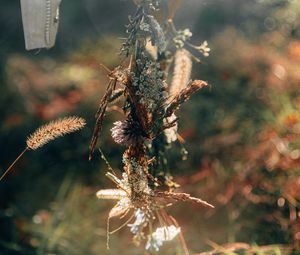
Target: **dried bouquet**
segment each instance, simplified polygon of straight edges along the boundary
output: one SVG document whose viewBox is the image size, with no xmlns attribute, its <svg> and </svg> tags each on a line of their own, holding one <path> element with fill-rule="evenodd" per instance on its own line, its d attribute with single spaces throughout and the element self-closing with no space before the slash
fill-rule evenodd
<svg viewBox="0 0 300 255">
<path fill-rule="evenodd" d="M 200 61 L 195 52 L 208 56 L 210 51 L 206 41 L 198 46 L 189 43 L 192 34 L 189 29 L 177 30 L 171 18 L 174 12 L 174 1 L 168 6 L 163 6 L 163 2 L 159 0 L 135 0 L 136 12 L 130 19 L 127 29 L 128 36 L 121 49 L 122 63 L 107 74 L 110 80 L 95 117 L 96 122 L 90 147 L 90 158 L 91 160 L 102 128 L 105 115 L 108 105 L 123 99 L 122 110 L 124 118 L 114 123 L 111 132 L 112 137 L 116 143 L 126 148 L 123 157 L 123 171 L 122 176 L 118 176 L 110 166 L 106 174 L 116 185 L 116 189 L 102 189 L 97 192 L 98 199 L 114 199 L 118 203 L 110 210 L 108 218 L 108 236 L 127 224 L 133 236 L 133 242 L 138 245 L 144 243 L 147 250 L 154 250 L 158 251 L 165 241 L 169 241 L 178 235 L 184 251 L 188 255 L 188 251 L 179 226 L 176 220 L 166 212 L 165 208 L 175 201 L 186 201 L 213 208 L 209 203 L 185 193 L 178 193 L 174 190 L 179 186 L 172 179 L 167 167 L 165 157 L 166 150 L 172 142 L 183 140 L 177 133 L 178 119 L 175 114 L 181 105 L 189 99 L 191 95 L 207 85 L 206 81 L 196 80 L 190 80 L 192 65 L 192 60 Z M 113 231 L 109 230 L 109 220 L 114 217 L 129 218 L 120 228 Z M 168 8 L 169 12 L 166 18 L 164 7 Z"/>
</svg>

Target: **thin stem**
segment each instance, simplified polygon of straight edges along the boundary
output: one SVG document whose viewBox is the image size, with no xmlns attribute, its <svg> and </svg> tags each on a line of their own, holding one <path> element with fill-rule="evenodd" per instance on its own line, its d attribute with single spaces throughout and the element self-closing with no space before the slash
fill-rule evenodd
<svg viewBox="0 0 300 255">
<path fill-rule="evenodd" d="M 186 242 L 185 241 L 184 237 L 181 231 L 180 231 L 178 239 L 179 237 L 179 239 L 183 249 L 184 255 L 189 255 L 189 253 Z M 179 228 L 180 227 L 178 223 L 175 218 L 169 215 L 170 220 L 172 221 L 175 226 L 175 227 Z"/>
<path fill-rule="evenodd" d="M 26 147 L 19 155 L 14 161 L 2 175 L 0 178 L 0 182 L 12 168 L 23 155 L 28 149 L 29 151 L 29 147 Z"/>
<path fill-rule="evenodd" d="M 124 223 L 119 227 L 118 228 L 114 230 L 109 232 L 109 234 L 114 234 L 115 233 L 124 227 L 132 220 L 135 215 L 133 213 L 132 216 Z"/>
<path fill-rule="evenodd" d="M 117 175 L 111 166 L 106 157 L 101 149 L 102 148 L 97 149 L 99 150 L 102 160 L 103 159 L 107 166 L 110 171 L 116 176 L 117 176 Z"/>
<path fill-rule="evenodd" d="M 112 72 L 112 70 L 111 70 L 106 66 L 104 64 L 100 63 L 100 66 L 104 68 L 104 71 L 105 69 L 108 73 L 108 74 Z"/>
<path fill-rule="evenodd" d="M 107 222 L 106 235 L 107 239 L 106 240 L 106 246 L 107 250 L 109 250 L 109 246 L 110 236 L 110 217 L 108 217 Z"/>
</svg>

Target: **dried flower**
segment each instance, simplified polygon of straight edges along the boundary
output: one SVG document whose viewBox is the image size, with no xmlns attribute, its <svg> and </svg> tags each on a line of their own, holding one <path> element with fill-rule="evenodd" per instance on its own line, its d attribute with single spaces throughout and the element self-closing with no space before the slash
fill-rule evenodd
<svg viewBox="0 0 300 255">
<path fill-rule="evenodd" d="M 63 119 L 50 122 L 50 123 L 43 126 L 38 129 L 32 134 L 29 136 L 26 142 L 28 148 L 35 150 L 41 147 L 51 141 L 57 138 L 65 135 L 72 132 L 79 130 L 84 127 L 86 123 L 84 119 L 83 118 L 75 117 L 68 117 Z"/>
<path fill-rule="evenodd" d="M 190 46 L 198 51 L 204 55 L 202 56 L 208 57 L 210 53 L 211 49 L 208 46 L 208 45 L 207 41 L 204 41 L 203 43 L 198 46 L 190 45 Z"/>
<path fill-rule="evenodd" d="M 177 140 L 177 133 L 178 125 L 176 121 L 175 125 L 171 126 L 171 127 L 164 130 L 164 132 L 166 139 L 167 143 L 169 144 Z M 171 123 L 177 119 L 176 115 L 173 113 L 171 116 L 164 119 L 164 124 L 166 124 L 166 125 Z"/>
<path fill-rule="evenodd" d="M 139 143 L 141 143 L 144 139 L 144 138 L 141 133 L 141 128 L 140 128 L 138 123 L 134 122 L 130 119 L 127 119 L 123 121 L 118 121 L 114 123 L 114 127 L 112 129 L 111 127 L 112 137 L 116 143 L 124 145 L 133 145 Z"/>
<path fill-rule="evenodd" d="M 164 242 L 173 240 L 180 232 L 181 230 L 175 226 L 173 225 L 170 226 L 157 228 L 155 232 L 153 232 L 148 240 L 148 241 L 145 248 L 148 250 L 152 250 L 159 251 L 159 248 L 162 246 Z"/>
<path fill-rule="evenodd" d="M 135 212 L 135 218 L 136 218 L 134 223 L 126 225 L 129 227 L 130 227 L 130 231 L 134 234 L 138 234 L 145 223 L 146 221 L 146 216 L 144 212 L 140 209 L 137 209 Z"/>
<path fill-rule="evenodd" d="M 109 172 L 105 175 L 118 185 L 119 189 L 102 189 L 97 192 L 96 195 L 98 199 L 108 199 L 119 200 L 115 206 L 113 207 L 109 213 L 109 218 L 121 216 L 127 214 L 127 212 L 131 209 L 132 205 L 130 199 L 131 192 L 129 187 L 127 174 L 125 173 L 122 174 L 123 179 L 120 179 L 111 173 L 109 173 Z"/>
<path fill-rule="evenodd" d="M 176 47 L 179 49 L 184 47 L 186 41 L 188 41 L 192 36 L 192 32 L 188 29 L 183 29 L 185 30 L 180 30 L 176 31 L 176 35 L 173 39 L 173 43 L 174 42 Z"/>
</svg>

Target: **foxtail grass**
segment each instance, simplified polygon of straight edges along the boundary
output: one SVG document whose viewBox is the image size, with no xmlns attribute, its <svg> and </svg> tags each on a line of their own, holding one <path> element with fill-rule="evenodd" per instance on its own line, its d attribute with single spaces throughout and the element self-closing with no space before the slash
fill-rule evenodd
<svg viewBox="0 0 300 255">
<path fill-rule="evenodd" d="M 27 138 L 26 143 L 26 147 L 13 162 L 1 176 L 0 181 L 4 178 L 18 161 L 22 157 L 26 151 L 31 150 L 35 150 L 42 147 L 51 141 L 70 133 L 77 131 L 83 128 L 86 123 L 84 119 L 79 117 L 71 116 L 73 117 L 68 117 L 61 119 L 49 122 L 48 124 L 44 125 L 39 128 Z"/>
</svg>

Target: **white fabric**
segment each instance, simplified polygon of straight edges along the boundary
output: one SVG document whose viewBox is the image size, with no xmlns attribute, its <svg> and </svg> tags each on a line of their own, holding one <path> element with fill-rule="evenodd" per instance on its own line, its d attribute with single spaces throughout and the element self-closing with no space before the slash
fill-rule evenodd
<svg viewBox="0 0 300 255">
<path fill-rule="evenodd" d="M 41 48 L 50 48 L 54 46 L 58 27 L 58 21 L 59 7 L 61 0 L 21 0 L 21 8 L 23 25 L 26 49 L 29 50 Z"/>
</svg>

